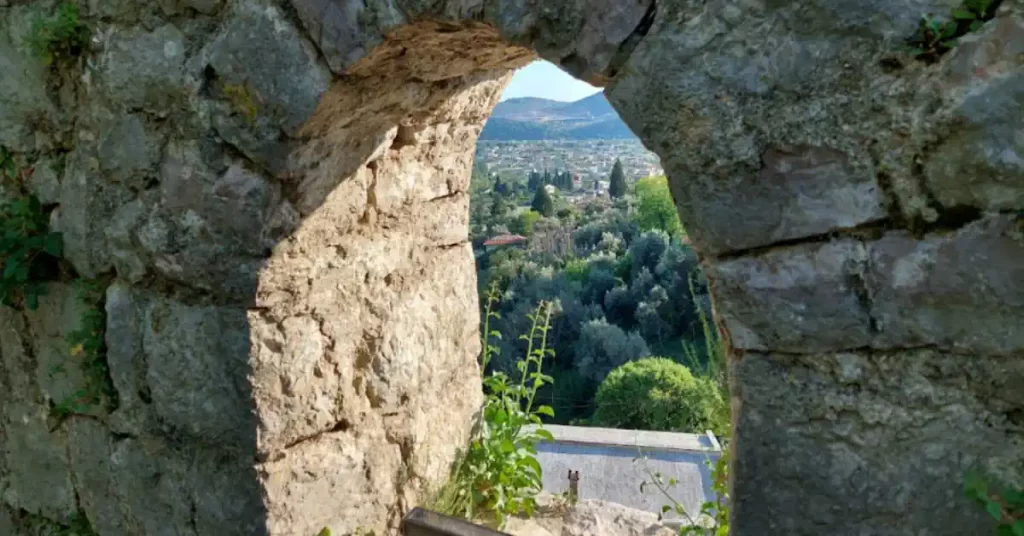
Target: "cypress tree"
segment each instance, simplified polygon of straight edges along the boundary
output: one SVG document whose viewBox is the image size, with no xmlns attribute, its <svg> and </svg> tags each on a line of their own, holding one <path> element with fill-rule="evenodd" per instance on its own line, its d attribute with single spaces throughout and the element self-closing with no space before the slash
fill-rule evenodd
<svg viewBox="0 0 1024 536">
<path fill-rule="evenodd" d="M 551 217 L 554 213 L 554 205 L 546 187 L 542 185 L 537 191 L 531 204 L 531 209 L 536 212 L 546 217 Z"/>
<path fill-rule="evenodd" d="M 620 159 L 616 159 L 610 176 L 609 193 L 610 197 L 615 198 L 621 198 L 628 192 L 623 169 Z"/>
</svg>

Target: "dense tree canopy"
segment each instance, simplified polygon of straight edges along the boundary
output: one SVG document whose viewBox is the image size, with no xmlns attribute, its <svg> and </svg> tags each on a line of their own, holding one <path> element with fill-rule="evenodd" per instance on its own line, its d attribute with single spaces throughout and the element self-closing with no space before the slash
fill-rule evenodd
<svg viewBox="0 0 1024 536">
<path fill-rule="evenodd" d="M 635 185 L 635 193 L 637 197 L 637 220 L 641 230 L 660 230 L 666 232 L 671 238 L 680 238 L 684 232 L 665 176 L 641 178 Z"/>
<path fill-rule="evenodd" d="M 545 180 L 545 172 L 536 172 L 531 179 L 539 185 L 532 194 L 525 191 L 529 177 L 509 178 L 503 174 L 501 181 L 507 188 L 505 195 L 495 192 L 493 175 L 474 182 L 471 207 L 473 242 L 477 249 L 478 283 L 482 289 L 496 282 L 502 291 L 499 319 L 492 319 L 491 328 L 505 335 L 501 340 L 491 342 L 501 349 L 491 362 L 491 368 L 515 374 L 515 358 L 526 353 L 525 343 L 518 337 L 529 329 L 526 317 L 544 299 L 557 304 L 549 339 L 556 354 L 548 372 L 556 381 L 542 390 L 543 402 L 555 408 L 557 423 L 579 422 L 592 416 L 597 388 L 611 371 L 627 362 L 651 355 L 664 355 L 681 363 L 690 363 L 683 342 L 702 348 L 704 339 L 695 304 L 706 299 L 707 289 L 694 251 L 659 228 L 642 231 L 632 195 L 614 200 L 599 197 L 547 195 L 554 209 L 550 217 L 528 208 Z M 525 248 L 479 248 L 483 241 L 505 231 L 529 237 Z M 546 173 L 550 181 L 563 182 L 572 176 L 564 172 Z M 691 276 L 695 277 L 693 295 L 688 282 Z"/>
</svg>

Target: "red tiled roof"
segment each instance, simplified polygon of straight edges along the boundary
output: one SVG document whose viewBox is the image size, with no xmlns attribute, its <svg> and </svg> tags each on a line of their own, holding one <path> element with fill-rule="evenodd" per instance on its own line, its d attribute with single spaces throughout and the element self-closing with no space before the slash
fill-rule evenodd
<svg viewBox="0 0 1024 536">
<path fill-rule="evenodd" d="M 519 235 L 504 234 L 493 237 L 485 242 L 483 246 L 505 245 L 521 243 L 527 241 L 526 237 Z"/>
</svg>

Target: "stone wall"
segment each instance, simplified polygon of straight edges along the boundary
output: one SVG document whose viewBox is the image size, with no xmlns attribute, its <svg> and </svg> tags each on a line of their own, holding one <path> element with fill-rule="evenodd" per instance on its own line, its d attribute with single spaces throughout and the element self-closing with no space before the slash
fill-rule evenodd
<svg viewBox="0 0 1024 536">
<path fill-rule="evenodd" d="M 112 0 L 79 2 L 92 37 L 80 55 L 45 66 L 24 46 L 34 16 L 54 1 L 0 0 L 0 142 L 31 175 L 0 190 L 8 199 L 23 187 L 40 198 L 65 241 L 65 266 L 35 312 L 0 307 L 0 442 L 0 533 L 20 535 L 87 520 L 99 534 L 296 535 L 394 529 L 401 514 L 442 479 L 468 432 L 479 400 L 476 284 L 466 233 L 468 178 L 475 138 L 512 70 L 539 54 L 584 80 L 600 84 L 630 127 L 663 159 L 682 218 L 707 268 L 722 331 L 730 342 L 734 401 L 734 533 L 739 534 L 982 534 L 991 523 L 959 493 L 962 471 L 975 465 L 1024 482 L 1024 240 L 1020 212 L 1024 206 L 1024 9 L 1018 0 L 1003 0 L 999 15 L 933 65 L 914 60 L 902 46 L 924 12 L 948 13 L 959 0 L 766 2 L 759 0 L 561 0 L 556 2 L 439 0 Z M 82 407 L 66 419 L 53 410 L 82 384 L 64 339 L 81 321 L 71 282 L 84 277 L 104 282 L 106 360 L 117 407 Z"/>
</svg>

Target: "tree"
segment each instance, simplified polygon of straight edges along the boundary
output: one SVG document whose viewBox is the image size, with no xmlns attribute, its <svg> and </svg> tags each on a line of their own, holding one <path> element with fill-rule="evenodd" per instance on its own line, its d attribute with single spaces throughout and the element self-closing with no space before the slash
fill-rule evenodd
<svg viewBox="0 0 1024 536">
<path fill-rule="evenodd" d="M 499 175 L 495 174 L 495 183 L 494 181 L 493 191 L 495 195 L 502 195 L 507 193 L 507 184 L 503 183 Z"/>
<path fill-rule="evenodd" d="M 511 232 L 525 236 L 530 236 L 533 232 L 535 224 L 540 218 L 540 214 L 534 211 L 530 210 L 521 213 L 509 223 L 509 228 Z"/>
<path fill-rule="evenodd" d="M 554 204 L 545 186 L 541 186 L 537 191 L 531 204 L 531 209 L 536 212 L 546 217 L 551 217 L 554 213 Z"/>
<path fill-rule="evenodd" d="M 630 429 L 687 432 L 701 432 L 717 427 L 716 414 L 724 403 L 720 393 L 710 380 L 703 378 L 695 378 L 687 367 L 666 358 L 652 357 L 629 362 L 612 371 L 600 385 L 595 398 L 596 408 L 592 420 L 594 425 Z"/>
<path fill-rule="evenodd" d="M 636 183 L 635 190 L 638 199 L 637 210 L 637 221 L 641 230 L 645 231 L 654 230 L 662 230 L 673 238 L 683 237 L 684 231 L 665 176 L 643 178 Z"/>
<path fill-rule="evenodd" d="M 542 182 L 542 177 L 536 170 L 529 172 L 528 176 L 527 187 L 528 191 L 532 192 L 536 190 L 541 186 Z"/>
<path fill-rule="evenodd" d="M 669 247 L 669 243 L 667 235 L 660 231 L 649 231 L 643 233 L 633 241 L 630 247 L 630 254 L 632 258 L 631 274 L 629 275 L 629 279 L 634 279 L 642 271 L 646 269 L 652 272 L 656 271 L 658 264 Z"/>
<path fill-rule="evenodd" d="M 609 188 L 609 195 L 613 198 L 622 198 L 627 192 L 627 187 L 624 173 L 621 161 L 617 158 L 611 172 Z"/>
<path fill-rule="evenodd" d="M 634 332 L 628 333 L 603 319 L 588 321 L 581 329 L 579 341 L 576 346 L 576 356 L 574 364 L 581 377 L 596 383 L 604 379 L 610 371 L 625 363 L 650 355 L 650 351 L 641 336 Z"/>
</svg>

